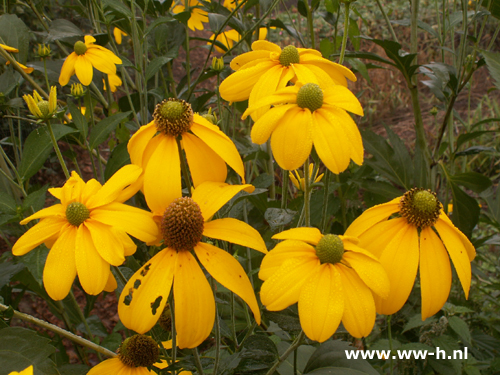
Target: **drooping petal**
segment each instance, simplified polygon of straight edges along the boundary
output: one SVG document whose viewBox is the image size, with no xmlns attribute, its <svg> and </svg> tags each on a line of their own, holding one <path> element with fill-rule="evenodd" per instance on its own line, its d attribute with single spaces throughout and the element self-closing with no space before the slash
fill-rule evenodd
<svg viewBox="0 0 500 375">
<path fill-rule="evenodd" d="M 118 306 L 118 313 L 123 324 L 128 328 L 142 334 L 150 330 L 155 324 L 163 311 L 169 295 L 173 280 L 175 268 L 177 261 L 177 251 L 167 248 L 158 253 L 143 266 L 129 279 L 120 296 Z"/>
<path fill-rule="evenodd" d="M 280 53 L 281 53 L 281 48 L 277 45 L 266 40 L 260 40 L 253 42 L 251 47 L 253 51 L 260 51 L 260 50 L 273 52 Z"/>
<path fill-rule="evenodd" d="M 220 182 L 205 182 L 195 189 L 193 193 L 192 198 L 200 207 L 203 216 L 206 222 L 225 204 L 238 193 L 243 190 L 247 190 L 253 188 L 253 186 L 248 184 L 244 185 L 230 185 Z"/>
<path fill-rule="evenodd" d="M 60 75 L 59 80 L 59 82 L 61 86 L 65 86 L 69 81 L 71 77 L 75 72 L 75 64 L 78 57 L 78 55 L 74 52 L 72 52 L 65 60 L 62 66 Z"/>
<path fill-rule="evenodd" d="M 203 235 L 211 238 L 218 239 L 254 249 L 265 254 L 268 252 L 264 241 L 259 232 L 249 225 L 239 220 L 232 218 L 224 218 L 207 222 L 204 225 Z"/>
<path fill-rule="evenodd" d="M 157 131 L 155 122 L 153 121 L 148 124 L 140 127 L 138 131 L 131 137 L 127 145 L 127 148 L 130 155 L 131 161 L 134 165 L 142 166 L 143 155 L 149 142 L 153 137 Z"/>
<path fill-rule="evenodd" d="M 237 71 L 242 68 L 247 64 L 257 60 L 264 59 L 269 59 L 270 54 L 269 51 L 250 51 L 237 56 L 231 61 L 230 66 L 233 70 Z"/>
<path fill-rule="evenodd" d="M 458 229 L 453 229 L 443 221 L 438 220 L 434 225 L 446 248 L 455 268 L 465 294 L 466 298 L 468 298 L 471 280 L 471 266 L 467 250 L 463 244 L 461 237 L 457 234 Z"/>
<path fill-rule="evenodd" d="M 314 247 L 302 241 L 292 240 L 288 240 L 281 242 L 263 258 L 260 268 L 259 277 L 262 280 L 266 280 L 276 272 L 286 260 L 294 258 L 306 258 L 313 259 L 317 257 Z"/>
<path fill-rule="evenodd" d="M 74 280 L 77 273 L 75 259 L 75 249 L 77 228 L 67 223 L 60 226 L 61 232 L 59 237 L 52 247 L 47 257 L 43 273 L 43 280 L 45 288 L 50 297 L 55 300 L 62 300 L 68 295 Z"/>
<path fill-rule="evenodd" d="M 430 227 L 422 229 L 420 236 L 420 283 L 422 304 L 421 311 L 423 321 L 436 313 L 440 310 L 447 300 L 451 289 L 452 276 L 449 258 L 445 248 L 440 238 L 439 238 Z"/>
<path fill-rule="evenodd" d="M 113 292 L 118 287 L 117 282 L 112 272 L 110 270 L 109 274 L 108 279 L 104 288 L 104 291 L 109 292 Z"/>
<path fill-rule="evenodd" d="M 115 64 L 122 64 L 122 60 L 111 51 L 108 49 L 104 47 L 97 44 L 93 44 L 95 45 L 88 46 L 88 50 L 97 49 L 98 49 L 103 56 L 107 59 Z"/>
<path fill-rule="evenodd" d="M 342 65 L 332 62 L 319 56 L 315 56 L 309 53 L 305 54 L 301 54 L 300 59 L 302 65 L 309 66 L 313 65 L 319 68 L 328 73 L 337 85 L 347 86 L 346 78 L 354 82 L 358 79 L 356 77 L 352 72 L 352 71 Z"/>
<path fill-rule="evenodd" d="M 175 325 L 177 333 L 177 344 L 180 349 L 187 348 L 193 348 L 201 344 L 209 335 L 212 330 L 215 319 L 215 302 L 212 290 L 205 276 L 195 258 L 188 252 L 178 252 L 178 260 L 175 271 L 174 291 L 175 309 Z"/>
<path fill-rule="evenodd" d="M 342 318 L 342 322 L 344 326 L 351 335 L 358 338 L 367 337 L 371 332 L 375 322 L 376 314 L 375 305 L 372 294 L 366 284 L 360 278 L 356 272 L 342 265 L 338 265 L 336 268 L 339 272 L 341 276 L 341 281 L 344 292 L 344 312 Z"/>
<path fill-rule="evenodd" d="M 386 271 L 390 281 L 390 292 L 388 298 L 384 300 L 380 297 L 374 296 L 377 312 L 381 314 L 390 315 L 400 310 L 408 298 L 414 284 L 417 272 L 419 259 L 419 241 L 417 229 L 411 225 L 407 225 L 396 235 L 392 241 L 388 243 L 381 256 L 380 261 Z"/>
<path fill-rule="evenodd" d="M 360 103 L 356 96 L 347 88 L 339 85 L 335 85 L 324 89 L 324 103 L 332 105 L 352 113 L 362 116 L 364 115 L 364 113 Z"/>
<path fill-rule="evenodd" d="M 84 43 L 85 43 L 87 47 L 91 46 L 92 44 L 96 42 L 96 40 L 93 36 L 89 35 L 85 35 L 84 38 Z"/>
<path fill-rule="evenodd" d="M 194 115 L 194 122 L 191 128 L 192 132 L 201 139 L 226 162 L 242 179 L 243 183 L 245 182 L 244 166 L 238 151 L 236 147 L 229 137 L 226 136 L 217 126 L 210 123 L 205 119 L 198 115 Z"/>
<path fill-rule="evenodd" d="M 83 85 L 88 86 L 92 82 L 93 72 L 93 67 L 90 61 L 86 57 L 85 55 L 81 55 L 77 57 L 75 64 L 75 72 L 78 78 Z"/>
<path fill-rule="evenodd" d="M 43 219 L 37 224 L 31 228 L 17 240 L 12 249 L 12 253 L 16 256 L 22 256 L 41 244 L 59 235 L 61 228 L 68 222 L 64 219 L 55 217 L 49 217 Z"/>
<path fill-rule="evenodd" d="M 103 73 L 112 75 L 116 74 L 116 66 L 114 62 L 109 59 L 109 55 L 103 51 L 98 48 L 90 48 L 86 51 L 85 55 L 95 68 Z"/>
<path fill-rule="evenodd" d="M 268 69 L 259 79 L 255 84 L 250 94 L 249 99 L 249 107 L 256 103 L 262 98 L 266 97 L 275 93 L 279 84 L 283 71 L 289 69 L 279 64 L 277 64 Z M 262 107 L 257 110 L 253 112 L 251 116 L 254 121 L 256 121 L 269 109 L 269 105 L 265 107 Z"/>
<path fill-rule="evenodd" d="M 252 285 L 246 274 L 244 269 L 236 259 L 228 253 L 210 244 L 199 242 L 194 249 L 199 260 L 208 272 L 221 284 L 233 292 L 245 301 L 251 309 L 258 324 L 260 324 L 261 317 L 259 308 Z"/>
<path fill-rule="evenodd" d="M 168 206 L 174 199 L 182 196 L 181 173 L 180 160 L 177 145 L 174 136 L 164 136 L 161 142 L 153 153 L 145 169 L 144 182 L 144 194 L 149 207 L 152 212 L 162 214 Z"/>
<path fill-rule="evenodd" d="M 263 144 L 268 140 L 272 133 L 280 122 L 287 111 L 297 107 L 295 104 L 285 104 L 283 105 L 279 105 L 274 107 L 269 110 L 263 115 L 258 120 L 252 127 L 251 132 L 251 138 L 253 143 L 259 144 Z"/>
<path fill-rule="evenodd" d="M 323 236 L 319 230 L 320 229 L 309 227 L 301 227 L 299 228 L 294 228 L 287 230 L 281 232 L 272 236 L 273 239 L 280 240 L 297 240 L 306 242 L 311 244 L 316 245 Z"/>
<path fill-rule="evenodd" d="M 246 119 L 250 114 L 262 107 L 266 107 L 271 105 L 288 104 L 296 103 L 297 95 L 299 88 L 295 86 L 288 86 L 277 91 L 272 95 L 261 99 L 253 105 L 245 110 L 242 116 L 242 119 Z"/>
<path fill-rule="evenodd" d="M 312 71 L 308 69 L 305 65 L 299 64 L 291 64 L 291 66 L 295 73 L 298 81 L 305 84 L 306 83 L 312 83 L 319 84 L 317 77 L 316 77 Z M 323 84 L 322 82 L 321 85 Z"/>
<path fill-rule="evenodd" d="M 360 241 L 358 246 L 365 249 L 374 254 L 377 259 L 379 259 L 386 246 L 397 234 L 401 230 L 408 225 L 406 218 L 394 218 L 377 224 L 366 231 L 360 236 Z"/>
<path fill-rule="evenodd" d="M 345 294 L 340 275 L 336 267 L 331 264 L 327 263 L 318 267 L 313 275 L 309 276 L 302 288 L 299 299 L 298 307 L 300 322 L 305 334 L 311 339 L 320 342 L 324 342 L 334 334 L 340 323 L 344 310 L 344 299 Z"/>
<path fill-rule="evenodd" d="M 116 230 L 114 228 L 93 219 L 88 219 L 83 224 L 88 228 L 94 245 L 100 256 L 108 263 L 115 266 L 119 266 L 125 261 L 124 250 L 124 245 L 120 242 L 120 238 L 116 237 L 115 234 Z"/>
<path fill-rule="evenodd" d="M 24 225 L 31 221 L 35 219 L 39 219 L 51 217 L 66 219 L 65 211 L 62 204 L 56 204 L 56 205 L 49 207 L 43 209 L 24 219 L 19 224 Z"/>
<path fill-rule="evenodd" d="M 455 234 L 459 236 L 461 240 L 463 245 L 467 251 L 468 256 L 470 261 L 474 260 L 474 259 L 476 255 L 476 251 L 474 247 L 468 238 L 457 228 L 443 211 L 442 210 L 438 219 L 448 225 L 449 228 L 453 230 Z"/>
<path fill-rule="evenodd" d="M 137 248 L 136 244 L 134 242 L 130 237 L 125 231 L 114 228 L 113 227 L 113 232 L 114 234 L 119 240 L 122 244 L 124 249 L 124 254 L 125 256 L 129 256 L 134 254 Z"/>
<path fill-rule="evenodd" d="M 188 133 L 183 133 L 182 142 L 185 152 L 194 187 L 196 187 L 206 181 L 216 181 L 225 182 L 227 175 L 227 168 L 226 164 L 222 158 L 204 142 L 200 138 Z"/>
<path fill-rule="evenodd" d="M 261 290 L 261 300 L 268 310 L 273 311 L 280 311 L 297 302 L 301 293 L 301 289 L 313 274 L 317 273 L 321 263 L 317 257 L 305 257 L 303 258 L 293 258 L 285 261 L 275 273 L 263 283 Z"/>
<path fill-rule="evenodd" d="M 281 121 L 275 129 L 271 136 L 271 147 L 277 163 L 285 170 L 294 170 L 299 168 L 306 160 L 309 156 L 311 152 L 313 140 L 313 128 L 311 111 L 297 107 L 286 112 Z"/>
<path fill-rule="evenodd" d="M 347 237 L 339 235 L 339 238 L 341 238 L 343 242 L 344 246 L 344 250 L 360 254 L 362 254 L 374 260 L 378 261 L 379 257 L 374 255 L 374 254 L 369 251 L 358 246 L 359 241 L 357 242 L 350 241 L 349 239 L 353 239 L 353 237 Z M 383 249 L 382 247 L 381 252 Z"/>
<path fill-rule="evenodd" d="M 77 231 L 75 249 L 75 254 L 76 266 L 80 282 L 85 292 L 92 295 L 96 295 L 102 292 L 109 278 L 110 266 L 99 254 L 95 246 L 88 228 L 84 225 L 80 225 Z"/>
</svg>

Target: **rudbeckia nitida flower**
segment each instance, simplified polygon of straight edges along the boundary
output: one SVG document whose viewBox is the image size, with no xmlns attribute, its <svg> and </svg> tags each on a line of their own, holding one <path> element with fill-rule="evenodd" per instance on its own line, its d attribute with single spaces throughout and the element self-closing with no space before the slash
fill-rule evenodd
<svg viewBox="0 0 500 375">
<path fill-rule="evenodd" d="M 141 184 L 146 200 L 151 211 L 162 214 L 167 206 L 175 199 L 182 195 L 181 172 L 181 164 L 177 140 L 182 137 L 181 146 L 184 150 L 194 186 L 196 187 L 204 181 L 211 181 L 224 182 L 227 176 L 227 162 L 244 181 L 244 168 L 243 163 L 234 143 L 215 125 L 192 111 L 191 105 L 183 100 L 170 98 L 158 104 L 153 115 L 154 120 L 147 125 L 141 127 L 131 138 L 128 144 L 128 149 L 132 163 L 141 167 L 144 172 L 138 183 Z"/>
<path fill-rule="evenodd" d="M 384 300 L 375 297 L 378 313 L 388 315 L 393 314 L 401 309 L 410 294 L 419 269 L 422 306 L 422 321 L 438 312 L 447 300 L 451 287 L 452 274 L 449 257 L 452 261 L 467 299 L 471 281 L 471 262 L 475 256 L 475 249 L 465 235 L 455 226 L 442 210 L 442 206 L 434 192 L 415 188 L 387 203 L 375 206 L 367 210 L 350 225 L 345 235 L 360 237 L 359 246 L 364 247 L 379 258 L 389 277 L 391 284 L 390 296 Z"/>
<path fill-rule="evenodd" d="M 297 48 L 291 45 L 287 46 L 283 50 L 275 44 L 264 40 L 259 40 L 252 43 L 252 51 L 243 54 L 234 58 L 229 66 L 236 71 L 222 82 L 219 89 L 222 98 L 231 102 L 243 101 L 249 98 L 249 106 L 253 106 L 257 101 L 274 93 L 288 84 L 286 83 L 296 81 L 316 83 L 326 87 L 333 85 L 339 85 L 347 87 L 347 80 L 356 81 L 356 76 L 347 68 L 322 57 L 320 52 L 312 49 Z M 263 115 L 269 105 L 251 115 L 255 121 Z"/>
<path fill-rule="evenodd" d="M 241 35 L 236 30 L 232 29 L 222 33 L 218 35 L 215 40 L 220 42 L 225 46 L 227 51 L 233 47 L 234 42 L 239 42 L 241 39 Z M 265 40 L 267 36 L 267 29 L 268 28 L 264 27 L 259 28 L 259 32 L 258 36 L 259 40 Z M 226 52 L 217 46 L 214 47 L 218 52 L 222 53 Z M 210 40 L 214 41 L 215 34 L 210 35 Z M 211 42 L 207 42 L 208 45 L 212 44 Z"/>
<path fill-rule="evenodd" d="M 204 29 L 203 23 L 208 23 L 208 14 L 205 10 L 201 9 L 202 4 L 197 0 L 189 0 L 189 8 L 191 15 L 188 21 L 188 27 L 194 31 L 195 29 L 200 30 Z M 179 4 L 173 8 L 173 13 L 175 14 L 183 12 L 186 10 L 185 5 L 185 0 L 182 0 Z"/>
<path fill-rule="evenodd" d="M 346 111 L 363 116 L 363 110 L 357 98 L 346 87 L 339 85 L 321 87 L 314 83 L 303 84 L 299 81 L 296 85 L 284 88 L 269 96 L 258 101 L 244 112 L 242 119 L 260 108 L 274 106 L 255 122 L 251 131 L 251 138 L 254 143 L 263 144 L 271 137 L 271 145 L 274 157 L 282 169 L 289 170 L 296 170 L 308 159 L 313 145 L 322 161 L 332 172 L 337 174 L 345 170 L 349 165 L 351 158 L 356 164 L 361 165 L 363 161 L 363 148 L 361 136 L 357 127 L 352 118 Z"/>
<path fill-rule="evenodd" d="M 74 51 L 67 57 L 62 66 L 59 81 L 61 86 L 67 85 L 72 75 L 76 74 L 81 83 L 86 86 L 90 85 L 93 75 L 93 68 L 109 75 L 116 75 L 116 64 L 122 64 L 122 60 L 116 56 L 113 52 L 106 48 L 96 44 L 96 39 L 90 35 L 86 35 L 84 39 L 86 42 L 78 41 L 74 44 Z"/>
<path fill-rule="evenodd" d="M 259 233 L 248 224 L 232 218 L 226 218 L 209 221 L 213 215 L 226 203 L 239 192 L 252 186 L 250 185 L 230 185 L 214 182 L 205 182 L 195 189 L 191 198 L 183 197 L 175 199 L 164 211 L 161 226 L 164 248 L 151 259 L 128 280 L 119 299 L 118 312 L 122 323 L 128 328 L 140 333 L 146 333 L 156 324 L 163 312 L 172 287 L 175 311 L 175 324 L 178 348 L 193 348 L 199 345 L 210 335 L 215 319 L 215 304 L 213 292 L 198 261 L 213 278 L 243 299 L 251 309 L 258 324 L 260 324 L 260 312 L 252 285 L 240 263 L 230 254 L 211 244 L 201 241 L 203 236 L 214 239 L 226 241 L 267 253 L 266 245 Z"/>
<path fill-rule="evenodd" d="M 131 255 L 136 251 L 136 246 L 129 235 L 146 242 L 154 241 L 157 236 L 157 228 L 151 213 L 122 203 L 130 194 L 124 189 L 135 181 L 143 170 L 133 165 L 127 165 L 114 174 L 103 186 L 95 178 L 85 183 L 75 171 L 62 188 L 53 188 L 48 191 L 61 202 L 43 209 L 21 221 L 22 225 L 36 219 L 42 220 L 31 228 L 14 244 L 12 251 L 15 256 L 22 256 L 43 243 L 50 249 L 43 273 L 44 286 L 49 296 L 55 300 L 60 300 L 66 297 L 70 290 L 77 273 L 83 289 L 89 294 L 96 295 L 105 290 L 113 290 L 117 283 L 110 271 L 110 265 L 119 266 L 125 261 L 125 256 Z"/>
<path fill-rule="evenodd" d="M 49 100 L 44 100 L 35 89 L 32 96 L 27 94 L 23 96 L 23 98 L 27 104 L 29 110 L 34 117 L 40 120 L 47 120 L 53 117 L 56 111 L 57 107 L 57 94 L 56 87 L 52 86 L 50 89 Z"/>
<path fill-rule="evenodd" d="M 33 366 L 30 366 L 24 370 L 20 372 L 16 372 L 16 371 L 10 373 L 9 375 L 33 375 Z"/>
<path fill-rule="evenodd" d="M 260 294 L 262 303 L 271 311 L 280 311 L 297 302 L 300 321 L 303 331 L 311 339 L 322 343 L 334 334 L 341 321 L 351 335 L 360 338 L 369 335 L 374 325 L 376 316 L 374 294 L 384 298 L 389 294 L 389 281 L 383 267 L 373 255 L 359 246 L 357 237 L 331 235 L 322 235 L 318 229 L 305 227 L 292 229 L 274 235 L 273 239 L 285 240 L 279 244 L 264 257 L 258 277 L 264 280 Z"/>
</svg>

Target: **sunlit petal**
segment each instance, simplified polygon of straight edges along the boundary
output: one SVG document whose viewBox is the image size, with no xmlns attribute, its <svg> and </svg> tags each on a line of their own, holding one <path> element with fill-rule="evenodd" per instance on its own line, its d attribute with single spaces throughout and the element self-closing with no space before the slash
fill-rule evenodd
<svg viewBox="0 0 500 375">
<path fill-rule="evenodd" d="M 267 248 L 259 232 L 249 225 L 242 221 L 231 218 L 224 218 L 207 222 L 204 225 L 203 235 L 212 238 L 226 241 L 254 249 L 263 253 L 267 253 Z"/>
</svg>

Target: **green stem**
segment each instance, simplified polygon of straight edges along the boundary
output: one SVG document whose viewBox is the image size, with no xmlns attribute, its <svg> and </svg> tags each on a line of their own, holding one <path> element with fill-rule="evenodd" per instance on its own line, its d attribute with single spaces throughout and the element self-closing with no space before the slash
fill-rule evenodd
<svg viewBox="0 0 500 375">
<path fill-rule="evenodd" d="M 41 59 L 43 60 L 44 68 L 44 72 L 45 78 L 47 89 L 48 90 L 50 91 L 50 86 L 48 78 L 47 67 L 46 62 L 46 58 Z"/>
<path fill-rule="evenodd" d="M 330 183 L 331 173 L 329 169 L 326 169 L 325 175 L 324 186 L 323 206 L 322 211 L 322 219 L 320 229 L 322 233 L 325 233 L 327 228 L 328 218 L 328 213 L 327 215 L 328 207 L 329 187 Z"/>
<path fill-rule="evenodd" d="M 230 291 L 230 302 L 231 322 L 231 329 L 234 343 L 236 348 L 239 348 L 238 342 L 236 334 L 235 309 L 234 293 Z"/>
<path fill-rule="evenodd" d="M 276 198 L 275 176 L 274 165 L 273 156 L 271 146 L 271 142 L 270 138 L 266 141 L 266 145 L 269 157 L 268 162 L 268 172 L 273 179 L 273 183 L 270 185 L 269 190 L 269 197 L 271 200 L 275 200 Z"/>
<path fill-rule="evenodd" d="M 307 1 L 304 1 L 307 11 L 307 17 L 308 25 L 311 41 L 312 50 L 313 49 L 315 49 L 315 37 L 313 21 L 313 14 L 311 7 L 308 3 Z"/>
<path fill-rule="evenodd" d="M 392 375 L 394 366 L 393 365 L 393 347 L 392 338 L 391 321 L 392 315 L 389 315 L 387 319 L 388 332 L 388 336 L 390 353 L 390 375 Z"/>
<path fill-rule="evenodd" d="M 14 317 L 37 325 L 60 335 L 78 344 L 93 350 L 109 357 L 116 357 L 117 354 L 88 340 L 76 335 L 61 328 L 57 326 L 39 319 L 27 314 L 19 312 L 14 310 Z M 0 303 L 0 311 L 4 311 L 10 308 L 5 305 Z"/>
<path fill-rule="evenodd" d="M 395 33 L 391 23 L 380 1 L 381 0 L 376 0 L 378 6 L 384 18 L 388 28 L 394 40 L 394 41 L 398 42 L 398 39 Z"/>
<path fill-rule="evenodd" d="M 305 225 L 306 227 L 310 227 L 310 180 L 309 171 L 308 160 L 306 160 L 303 167 L 304 171 L 304 205 Z"/>
<path fill-rule="evenodd" d="M 215 347 L 216 349 L 214 365 L 213 370 L 213 374 L 217 374 L 218 367 L 219 365 L 220 355 L 221 335 L 220 326 L 219 315 L 216 306 L 215 321 Z M 214 295 L 214 298 L 216 295 L 216 283 L 214 278 L 212 278 L 211 282 Z"/>
<path fill-rule="evenodd" d="M 64 173 L 66 177 L 66 179 L 70 179 L 70 174 L 65 163 L 62 155 L 54 135 L 50 121 L 51 120 L 47 120 L 46 122 L 54 149 L 55 151 Z"/>
<path fill-rule="evenodd" d="M 285 170 L 282 170 L 282 188 L 281 207 L 282 209 L 286 209 L 287 207 L 288 190 L 289 180 L 289 172 Z"/>
<path fill-rule="evenodd" d="M 299 335 L 297 337 L 292 344 L 283 354 L 274 364 L 269 370 L 266 374 L 266 375 L 270 375 L 274 373 L 279 366 L 287 359 L 289 355 L 293 352 L 300 346 L 302 342 L 305 337 L 305 335 L 303 331 L 301 331 Z"/>
<path fill-rule="evenodd" d="M 180 140 L 179 138 L 176 138 L 177 147 L 178 149 L 181 166 L 182 175 L 184 176 L 184 180 L 190 196 L 192 193 L 192 186 L 191 181 L 189 176 L 189 172 L 186 160 L 183 154 L 181 145 Z"/>
<path fill-rule="evenodd" d="M 197 371 L 199 375 L 204 375 L 203 368 L 197 348 L 193 348 L 192 350 L 193 356 L 195 360 L 195 364 L 197 368 Z M 214 373 L 215 375 L 215 372 Z"/>
<path fill-rule="evenodd" d="M 113 101 L 112 96 L 111 88 L 109 80 L 109 76 L 108 74 L 104 74 L 104 77 L 106 85 L 106 91 L 108 99 L 108 103 L 111 105 Z M 108 106 L 108 117 L 110 114 L 110 109 Z"/>
<path fill-rule="evenodd" d="M 346 2 L 345 5 L 345 12 L 344 29 L 344 33 L 342 39 L 341 51 L 340 53 L 339 64 L 343 64 L 346 48 L 348 32 L 349 18 L 350 2 Z"/>
<path fill-rule="evenodd" d="M 336 176 L 336 180 L 339 186 L 338 187 L 338 192 L 339 198 L 341 201 L 341 205 L 342 221 L 343 229 L 344 231 L 347 227 L 347 223 L 346 206 L 344 197 L 342 189 L 342 186 L 339 175 L 334 175 Z"/>
</svg>

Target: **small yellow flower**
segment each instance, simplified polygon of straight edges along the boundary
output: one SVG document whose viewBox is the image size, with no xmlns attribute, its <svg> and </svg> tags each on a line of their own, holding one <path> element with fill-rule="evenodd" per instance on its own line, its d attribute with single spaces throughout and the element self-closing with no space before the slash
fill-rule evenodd
<svg viewBox="0 0 500 375">
<path fill-rule="evenodd" d="M 471 280 L 471 262 L 477 253 L 468 239 L 451 221 L 443 211 L 442 205 L 437 199 L 435 193 L 427 190 L 415 188 L 387 203 L 375 206 L 367 210 L 353 222 L 347 230 L 346 235 L 359 237 L 360 241 L 359 246 L 365 248 L 377 257 L 388 274 L 391 284 L 390 296 L 385 300 L 375 297 L 377 313 L 391 315 L 400 310 L 408 298 L 413 286 L 419 270 L 422 307 L 421 313 L 423 321 L 438 312 L 447 300 L 451 288 L 452 274 L 450 259 L 453 263 L 466 297 L 468 296 Z"/>
<path fill-rule="evenodd" d="M 97 39 L 87 34 L 84 38 L 85 42 L 77 41 L 74 46 L 74 51 L 66 59 L 62 67 L 59 79 L 60 86 L 64 86 L 68 83 L 72 75 L 76 74 L 81 83 L 86 86 L 90 85 L 93 75 L 93 67 L 106 74 L 116 74 L 116 64 L 122 64 L 122 61 L 110 50 L 94 43 Z"/>
<path fill-rule="evenodd" d="M 20 372 L 16 372 L 16 371 L 10 373 L 9 375 L 33 375 L 33 366 L 30 366 L 24 370 Z"/>
<path fill-rule="evenodd" d="M 301 326 L 305 334 L 311 339 L 323 343 L 334 334 L 341 321 L 349 333 L 353 336 L 359 338 L 368 336 L 373 328 L 376 317 L 374 295 L 385 299 L 389 293 L 389 281 L 386 273 L 376 257 L 358 245 L 358 239 L 350 236 L 324 235 L 316 228 L 303 227 L 288 230 L 275 235 L 273 239 L 284 240 L 266 255 L 262 261 L 259 276 L 264 282 L 261 289 L 261 301 L 269 311 L 280 311 L 298 302 L 298 309 Z"/>
<path fill-rule="evenodd" d="M 116 92 L 117 88 L 117 87 L 122 85 L 122 81 L 118 75 L 114 74 L 109 74 L 108 77 L 109 83 L 111 88 L 111 92 Z M 107 90 L 106 84 L 106 80 L 104 78 L 103 81 L 103 89 L 106 90 Z"/>
<path fill-rule="evenodd" d="M 291 180 L 295 187 L 299 190 L 304 191 L 305 187 L 305 178 L 301 175 L 303 175 L 302 171 L 298 170 L 293 170 L 295 171 L 289 173 L 289 176 Z M 310 162 L 309 169 L 309 181 L 314 181 L 312 182 L 316 183 L 320 182 L 324 175 L 325 174 L 318 175 L 319 170 L 317 170 L 313 179 L 313 174 L 314 164 Z"/>
<path fill-rule="evenodd" d="M 224 68 L 224 62 L 222 56 L 221 58 L 213 57 L 212 63 L 211 66 L 212 70 L 219 72 L 221 72 Z"/>
<path fill-rule="evenodd" d="M 234 42 L 239 42 L 241 39 L 241 35 L 235 30 L 230 30 L 217 35 L 216 41 L 220 42 L 225 46 L 227 51 L 233 47 Z M 267 36 L 267 27 L 263 27 L 259 29 L 259 40 L 264 40 Z M 215 48 L 219 53 L 225 53 L 225 51 L 216 45 Z M 214 41 L 215 34 L 211 34 L 210 40 Z M 207 42 L 208 45 L 212 44 L 211 42 Z"/>
<path fill-rule="evenodd" d="M 38 119 L 43 120 L 47 120 L 53 117 L 56 111 L 57 107 L 57 94 L 56 87 L 52 86 L 50 90 L 49 99 L 48 101 L 44 100 L 38 93 L 35 89 L 33 92 L 33 96 L 29 95 L 24 95 L 23 98 L 27 104 L 30 111 L 33 116 Z"/>
<path fill-rule="evenodd" d="M 50 45 L 40 44 L 38 44 L 38 56 L 43 59 L 49 57 L 51 54 L 51 50 Z"/>
<path fill-rule="evenodd" d="M 122 41 L 122 36 L 126 36 L 129 34 L 127 34 L 118 28 L 116 26 L 113 31 L 114 36 L 115 40 L 118 45 L 121 45 Z"/>
<path fill-rule="evenodd" d="M 74 98 L 79 98 L 84 96 L 86 91 L 82 85 L 81 83 L 73 83 L 71 86 L 71 96 L 76 97 Z"/>
<path fill-rule="evenodd" d="M 142 171 L 138 166 L 128 165 L 119 170 L 102 186 L 95 178 L 85 183 L 75 171 L 62 188 L 53 188 L 48 191 L 61 202 L 43 209 L 21 221 L 22 226 L 35 219 L 42 219 L 14 243 L 12 251 L 15 256 L 22 256 L 43 243 L 50 249 L 45 265 L 43 276 L 44 285 L 50 297 L 56 301 L 67 297 L 77 273 L 83 289 L 89 294 L 96 295 L 104 290 L 111 291 L 116 287 L 116 282 L 110 271 L 110 265 L 119 266 L 124 262 L 125 257 L 134 253 L 137 247 L 128 235 L 146 242 L 154 241 L 157 236 L 157 226 L 149 212 L 121 203 L 130 197 L 129 191 L 125 188 L 135 182 Z"/>
<path fill-rule="evenodd" d="M 224 0 L 223 6 L 231 11 L 232 11 L 236 8 L 237 4 L 237 0 Z"/>
<path fill-rule="evenodd" d="M 197 0 L 189 0 L 189 7 L 191 15 L 188 21 L 188 27 L 194 31 L 195 29 L 200 30 L 204 29 L 203 23 L 208 23 L 208 14 L 205 10 L 201 9 L 202 4 Z M 173 8 L 173 13 L 176 14 L 186 11 L 184 0 L 181 0 L 181 3 Z"/>
</svg>

